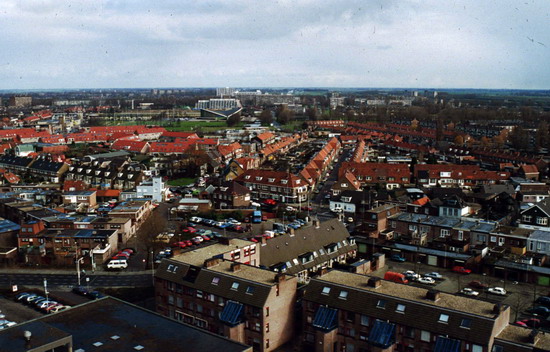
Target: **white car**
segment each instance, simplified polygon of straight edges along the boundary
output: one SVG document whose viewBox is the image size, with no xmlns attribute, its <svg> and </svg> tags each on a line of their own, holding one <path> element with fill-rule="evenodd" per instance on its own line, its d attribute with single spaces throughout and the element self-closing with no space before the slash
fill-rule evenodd
<svg viewBox="0 0 550 352">
<path fill-rule="evenodd" d="M 502 295 L 502 296 L 506 295 L 506 290 L 500 287 L 490 287 L 489 289 L 488 287 L 488 292 L 492 294 L 498 295 Z"/>
<path fill-rule="evenodd" d="M 404 275 L 409 279 L 417 280 L 417 279 L 421 278 L 421 275 L 418 274 L 411 270 L 409 270 L 404 272 L 403 271 L 403 276 Z"/>
<path fill-rule="evenodd" d="M 436 283 L 436 282 L 433 278 L 429 277 L 422 277 L 418 279 L 417 278 L 417 282 L 424 284 L 427 284 L 432 285 Z"/>
<path fill-rule="evenodd" d="M 470 288 L 464 288 L 459 292 L 461 293 L 468 296 L 478 296 L 479 294 L 479 292 L 474 290 Z"/>
<path fill-rule="evenodd" d="M 191 217 L 190 220 L 191 222 L 196 223 L 200 223 L 202 220 L 202 218 L 198 217 Z"/>
<path fill-rule="evenodd" d="M 288 206 L 285 208 L 285 211 L 292 212 L 297 210 L 293 207 L 289 206 Z"/>
</svg>

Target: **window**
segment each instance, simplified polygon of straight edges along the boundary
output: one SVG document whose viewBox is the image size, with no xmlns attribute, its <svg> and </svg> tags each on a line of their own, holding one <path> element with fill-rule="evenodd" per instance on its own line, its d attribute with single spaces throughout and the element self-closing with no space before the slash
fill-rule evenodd
<svg viewBox="0 0 550 352">
<path fill-rule="evenodd" d="M 328 295 L 330 292 L 331 288 L 329 287 L 324 287 L 322 291 L 323 296 L 324 295 Z"/>
<path fill-rule="evenodd" d="M 461 241 L 463 240 L 463 232 L 464 231 L 460 230 L 458 232 L 458 240 Z"/>
<path fill-rule="evenodd" d="M 174 296 L 170 295 L 168 295 L 168 303 L 169 305 L 173 305 L 174 303 Z"/>
<path fill-rule="evenodd" d="M 268 317 L 269 315 L 269 307 L 264 308 L 266 309 L 266 311 L 265 316 Z"/>
<path fill-rule="evenodd" d="M 385 309 L 386 303 L 386 301 L 384 300 L 378 300 L 377 304 L 377 308 L 380 308 Z"/>
<path fill-rule="evenodd" d="M 248 294 L 252 294 L 254 293 L 254 289 L 256 289 L 252 286 L 248 286 L 246 290 L 247 295 Z"/>
<path fill-rule="evenodd" d="M 430 332 L 428 331 L 422 330 L 421 332 L 421 336 L 420 338 L 421 340 L 426 342 L 430 342 Z"/>
<path fill-rule="evenodd" d="M 450 230 L 446 229 L 441 229 L 440 236 L 441 237 L 445 237 L 450 235 Z"/>
<path fill-rule="evenodd" d="M 448 323 L 449 316 L 446 314 L 442 313 L 439 318 L 439 322 L 444 323 Z"/>
<path fill-rule="evenodd" d="M 465 318 L 464 317 L 461 321 L 460 327 L 469 329 L 471 325 L 471 319 Z"/>
<path fill-rule="evenodd" d="M 493 347 L 491 351 L 492 352 L 503 352 L 504 350 L 503 346 L 497 345 L 493 345 Z"/>
<path fill-rule="evenodd" d="M 415 329 L 411 327 L 406 326 L 404 327 L 404 331 L 403 333 L 405 337 L 410 338 L 414 338 L 415 336 Z"/>
<path fill-rule="evenodd" d="M 529 215 L 523 215 L 522 220 L 525 222 L 531 222 L 531 216 Z"/>
<path fill-rule="evenodd" d="M 266 333 L 269 332 L 270 328 L 269 327 L 269 323 L 266 323 L 265 327 L 265 331 Z"/>
<path fill-rule="evenodd" d="M 548 221 L 548 218 L 546 217 L 537 217 L 536 222 L 539 225 L 547 225 Z"/>
<path fill-rule="evenodd" d="M 406 307 L 404 306 L 406 305 L 401 304 L 397 304 L 396 310 L 397 311 L 395 312 L 404 313 Z"/>
<path fill-rule="evenodd" d="M 196 297 L 199 298 L 203 298 L 203 292 L 201 290 L 197 290 L 196 293 Z"/>
<path fill-rule="evenodd" d="M 361 325 L 365 326 L 369 326 L 369 320 L 370 320 L 368 316 L 364 315 L 361 315 Z"/>
<path fill-rule="evenodd" d="M 340 290 L 339 298 L 341 299 L 345 299 L 343 300 L 347 299 L 348 293 L 348 292 L 343 290 L 341 292 Z"/>
<path fill-rule="evenodd" d="M 233 282 L 232 286 L 231 287 L 232 290 L 237 290 L 239 286 L 239 283 L 237 282 Z"/>
<path fill-rule="evenodd" d="M 473 344 L 472 347 L 472 352 L 483 352 L 483 347 L 479 345 Z"/>
<path fill-rule="evenodd" d="M 397 225 L 396 221 L 391 221 L 391 227 L 395 229 Z"/>
<path fill-rule="evenodd" d="M 496 242 L 497 241 L 497 237 L 495 236 L 490 236 L 490 242 Z"/>
<path fill-rule="evenodd" d="M 213 278 L 211 283 L 214 285 L 218 285 L 220 279 L 218 278 L 220 277 L 215 277 Z"/>
</svg>

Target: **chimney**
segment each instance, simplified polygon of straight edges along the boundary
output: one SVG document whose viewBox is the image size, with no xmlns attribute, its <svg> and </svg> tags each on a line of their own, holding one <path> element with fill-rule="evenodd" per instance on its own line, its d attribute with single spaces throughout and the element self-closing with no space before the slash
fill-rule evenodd
<svg viewBox="0 0 550 352">
<path fill-rule="evenodd" d="M 533 345 L 537 344 L 540 338 L 540 335 L 538 330 L 534 329 L 529 333 L 527 340 L 528 343 Z"/>
<path fill-rule="evenodd" d="M 439 300 L 440 296 L 440 292 L 434 289 L 431 289 L 426 292 L 426 299 L 436 302 Z"/>
<path fill-rule="evenodd" d="M 289 230 L 288 232 L 290 236 L 294 236 L 295 234 L 295 229 L 291 228 L 287 229 Z"/>
<path fill-rule="evenodd" d="M 219 244 L 228 245 L 230 244 L 230 239 L 225 237 L 220 237 L 218 240 L 218 242 Z"/>
<path fill-rule="evenodd" d="M 501 313 L 502 309 L 502 305 L 500 303 L 496 303 L 498 304 L 495 304 L 493 308 L 492 313 L 497 315 L 497 316 Z"/>
<path fill-rule="evenodd" d="M 318 270 L 318 275 L 321 276 L 322 276 L 328 273 L 328 269 L 327 267 L 323 267 Z"/>
<path fill-rule="evenodd" d="M 314 224 L 315 228 L 319 228 L 320 227 L 320 223 L 319 219 L 314 219 L 313 222 L 313 226 Z"/>
<path fill-rule="evenodd" d="M 261 239 L 261 244 L 266 244 L 267 240 L 267 238 L 262 236 Z"/>
<path fill-rule="evenodd" d="M 230 267 L 230 271 L 233 272 L 237 272 L 241 270 L 241 263 L 239 263 L 233 262 L 235 263 L 231 263 Z"/>
<path fill-rule="evenodd" d="M 284 282 L 286 279 L 286 275 L 283 273 L 277 273 L 275 276 L 275 282 L 278 283 Z"/>
<path fill-rule="evenodd" d="M 212 258 L 205 260 L 204 265 L 205 268 L 208 268 L 213 267 L 219 265 L 219 264 L 221 260 L 218 258 Z"/>
<path fill-rule="evenodd" d="M 376 277 L 370 277 L 367 282 L 367 286 L 369 287 L 376 288 L 380 287 L 382 283 L 382 281 L 380 278 Z"/>
</svg>

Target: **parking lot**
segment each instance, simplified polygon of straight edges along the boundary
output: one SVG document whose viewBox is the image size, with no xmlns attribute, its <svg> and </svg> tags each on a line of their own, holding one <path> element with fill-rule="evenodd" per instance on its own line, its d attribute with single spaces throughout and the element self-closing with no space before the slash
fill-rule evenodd
<svg viewBox="0 0 550 352">
<path fill-rule="evenodd" d="M 473 273 L 465 275 L 453 272 L 451 270 L 431 266 L 424 264 L 405 262 L 397 262 L 387 259 L 385 267 L 371 273 L 371 275 L 383 278 L 387 271 L 402 273 L 408 271 L 413 271 L 422 275 L 431 272 L 437 272 L 442 275 L 444 279 L 440 281 L 439 280 L 433 285 L 411 282 L 410 285 L 425 288 L 434 288 L 442 292 L 453 294 L 460 294 L 461 289 L 469 287 L 470 282 L 476 280 L 490 287 L 502 287 L 507 291 L 505 296 L 496 295 L 482 289 L 473 289 L 479 292 L 479 296 L 470 298 L 483 300 L 495 303 L 503 303 L 509 305 L 511 309 L 510 322 L 513 323 L 516 321 L 529 318 L 540 318 L 543 329 L 548 331 L 550 327 L 543 317 L 539 317 L 528 313 L 527 310 L 533 306 L 534 301 L 537 297 L 550 294 L 550 288 L 526 283 L 519 283 L 510 281 L 506 281 L 496 278 Z"/>
</svg>

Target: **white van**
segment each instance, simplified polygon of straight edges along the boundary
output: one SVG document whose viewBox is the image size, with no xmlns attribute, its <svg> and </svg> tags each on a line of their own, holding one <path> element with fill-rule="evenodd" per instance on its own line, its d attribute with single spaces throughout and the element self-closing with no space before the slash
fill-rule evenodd
<svg viewBox="0 0 550 352">
<path fill-rule="evenodd" d="M 127 261 L 118 259 L 115 259 L 108 262 L 107 267 L 109 269 L 126 269 L 128 266 Z"/>
</svg>

